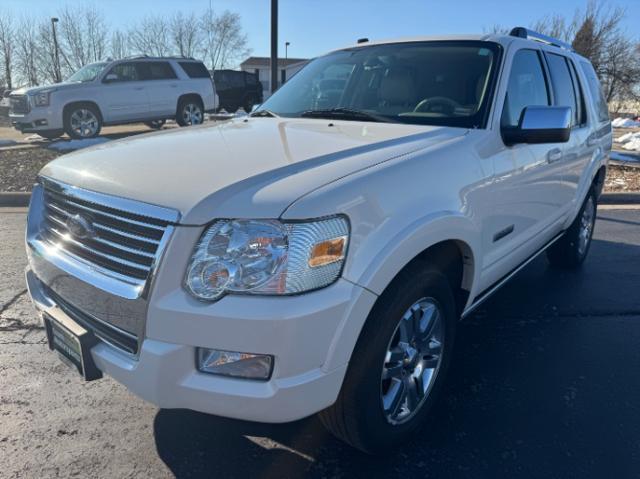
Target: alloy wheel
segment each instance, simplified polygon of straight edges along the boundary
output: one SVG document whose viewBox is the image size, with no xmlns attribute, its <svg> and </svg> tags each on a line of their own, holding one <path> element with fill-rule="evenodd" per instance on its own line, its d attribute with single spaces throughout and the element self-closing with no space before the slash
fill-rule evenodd
<svg viewBox="0 0 640 479">
<path fill-rule="evenodd" d="M 595 219 L 595 203 L 591 194 L 587 200 L 580 220 L 580 224 L 578 236 L 578 252 L 580 256 L 583 256 L 586 252 L 592 236 Z"/>
<path fill-rule="evenodd" d="M 95 114 L 90 109 L 78 109 L 73 112 L 70 117 L 70 126 L 73 133 L 80 138 L 89 138 L 95 136 L 99 128 L 99 121 Z"/>
<path fill-rule="evenodd" d="M 203 115 L 202 110 L 200 106 L 194 103 L 187 103 L 183 108 L 182 112 L 182 116 L 183 120 L 186 125 L 198 125 L 203 123 Z"/>
<path fill-rule="evenodd" d="M 388 422 L 395 425 L 405 423 L 411 419 L 425 403 L 438 374 L 442 358 L 444 335 L 444 317 L 440 307 L 434 298 L 422 298 L 414 303 L 405 313 L 400 320 L 388 346 L 382 370 L 381 383 L 381 401 L 384 415 Z"/>
</svg>

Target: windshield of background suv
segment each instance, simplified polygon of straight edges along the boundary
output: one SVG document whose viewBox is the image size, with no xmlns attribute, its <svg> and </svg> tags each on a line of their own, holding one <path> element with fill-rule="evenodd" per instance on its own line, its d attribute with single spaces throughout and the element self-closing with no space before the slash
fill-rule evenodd
<svg viewBox="0 0 640 479">
<path fill-rule="evenodd" d="M 83 67 L 68 78 L 67 77 L 66 82 L 86 82 L 93 81 L 103 70 L 108 63 L 103 62 L 101 63 L 95 63 L 87 65 Z"/>
<path fill-rule="evenodd" d="M 396 122 L 418 124 L 456 126 L 471 128 L 484 128 L 486 112 L 492 92 L 496 67 L 501 48 L 495 43 L 479 41 L 431 41 L 365 46 L 334 52 L 312 61 L 286 83 L 259 108 L 283 117 L 339 118 L 356 120 Z"/>
</svg>

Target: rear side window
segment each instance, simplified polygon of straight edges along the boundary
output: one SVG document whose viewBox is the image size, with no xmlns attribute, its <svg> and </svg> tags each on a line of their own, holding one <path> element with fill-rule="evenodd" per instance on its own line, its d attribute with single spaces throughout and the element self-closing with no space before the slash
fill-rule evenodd
<svg viewBox="0 0 640 479">
<path fill-rule="evenodd" d="M 599 80 L 593 67 L 590 63 L 584 61 L 580 62 L 580 66 L 586 78 L 588 87 L 594 102 L 595 102 L 595 107 L 598 118 L 601 122 L 609 121 L 609 117 L 608 106 L 603 94 Z"/>
<path fill-rule="evenodd" d="M 501 122 L 503 126 L 512 127 L 518 126 L 522 112 L 526 106 L 549 106 L 549 96 L 540 56 L 537 51 L 525 49 L 517 52 L 514 57 L 510 74 Z"/>
<path fill-rule="evenodd" d="M 190 78 L 210 78 L 210 74 L 204 64 L 200 62 L 178 62 L 181 67 Z"/>
<path fill-rule="evenodd" d="M 575 92 L 572 78 L 566 58 L 559 55 L 547 53 L 547 57 L 554 93 L 554 105 L 559 106 L 571 107 L 573 114 L 572 126 L 580 123 L 580 113 L 577 98 Z"/>
<path fill-rule="evenodd" d="M 145 63 L 148 69 L 148 78 L 152 80 L 168 80 L 177 78 L 175 72 L 169 62 L 149 62 Z"/>
</svg>

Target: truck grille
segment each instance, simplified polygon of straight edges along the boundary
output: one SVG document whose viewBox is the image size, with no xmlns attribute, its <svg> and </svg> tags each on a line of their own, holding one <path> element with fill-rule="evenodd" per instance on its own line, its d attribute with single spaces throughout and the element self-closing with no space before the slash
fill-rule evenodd
<svg viewBox="0 0 640 479">
<path fill-rule="evenodd" d="M 164 235 L 170 222 L 165 220 L 156 218 L 98 203 L 54 189 L 44 181 L 44 220 L 40 234 L 41 239 L 65 254 L 89 264 L 108 274 L 129 283 L 145 284 L 153 267 Z"/>
<path fill-rule="evenodd" d="M 26 95 L 17 95 L 13 96 L 10 96 L 9 100 L 10 106 L 10 113 L 24 114 L 29 113 L 30 109 L 28 98 Z"/>
</svg>

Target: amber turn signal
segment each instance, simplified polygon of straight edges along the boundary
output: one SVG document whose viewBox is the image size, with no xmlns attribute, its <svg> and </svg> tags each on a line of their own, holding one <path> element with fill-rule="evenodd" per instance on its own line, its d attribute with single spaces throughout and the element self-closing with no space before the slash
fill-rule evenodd
<svg viewBox="0 0 640 479">
<path fill-rule="evenodd" d="M 308 261 L 309 266 L 313 268 L 333 263 L 344 259 L 347 240 L 347 235 L 323 241 L 314 245 L 311 251 L 310 257 Z"/>
</svg>

